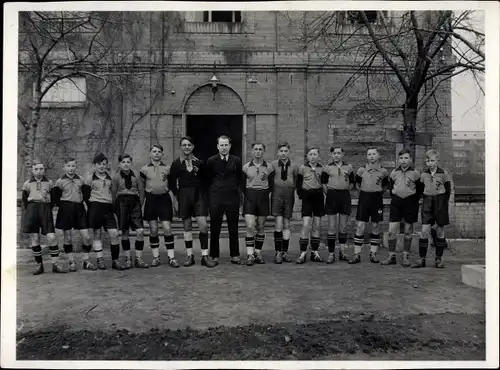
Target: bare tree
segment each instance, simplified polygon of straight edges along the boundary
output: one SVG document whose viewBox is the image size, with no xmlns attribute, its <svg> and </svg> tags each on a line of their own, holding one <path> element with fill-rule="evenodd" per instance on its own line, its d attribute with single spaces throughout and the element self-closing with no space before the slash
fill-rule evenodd
<svg viewBox="0 0 500 370">
<path fill-rule="evenodd" d="M 288 16 L 289 22 L 297 22 L 297 28 L 302 30 L 293 37 L 306 49 L 316 51 L 323 56 L 324 64 L 332 64 L 349 54 L 354 69 L 345 83 L 335 88 L 321 109 L 333 110 L 336 102 L 346 96 L 355 84 L 364 79 L 366 83 L 365 93 L 370 101 L 377 103 L 375 108 L 391 116 L 395 110 L 401 112 L 403 117 L 403 135 L 404 143 L 415 155 L 415 139 L 418 113 L 429 101 L 436 105 L 436 116 L 440 109 L 437 97 L 441 85 L 460 73 L 472 73 L 477 81 L 484 72 L 485 55 L 484 51 L 485 33 L 472 22 L 473 11 L 466 11 L 458 13 L 451 11 L 418 11 L 395 12 L 391 15 L 384 11 L 336 11 L 338 12 L 306 13 L 301 21 Z M 383 98 L 372 93 L 374 84 L 381 84 L 389 93 Z M 373 75 L 374 70 L 390 71 Z"/>
</svg>

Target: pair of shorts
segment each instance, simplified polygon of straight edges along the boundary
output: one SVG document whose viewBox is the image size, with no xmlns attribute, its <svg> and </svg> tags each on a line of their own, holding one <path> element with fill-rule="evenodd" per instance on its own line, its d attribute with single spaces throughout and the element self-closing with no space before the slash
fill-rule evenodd
<svg viewBox="0 0 500 370">
<path fill-rule="evenodd" d="M 113 203 L 89 202 L 88 205 L 88 224 L 90 229 L 95 230 L 99 230 L 103 227 L 105 231 L 112 229 L 117 229 L 117 225 L 114 213 Z"/>
<path fill-rule="evenodd" d="M 172 221 L 173 217 L 173 213 L 172 200 L 169 193 L 158 194 L 146 193 L 146 197 L 144 209 L 144 220 L 149 222 L 150 221 Z"/>
<path fill-rule="evenodd" d="M 142 216 L 140 200 L 139 196 L 135 195 L 123 194 L 118 196 L 116 202 L 116 213 L 118 220 L 119 229 L 122 231 L 127 231 L 130 229 L 134 231 L 138 229 L 144 228 L 143 220 Z"/>
<path fill-rule="evenodd" d="M 243 211 L 243 215 L 265 216 L 269 216 L 269 206 L 270 208 L 269 199 L 269 190 L 262 190 L 246 189 Z"/>
<path fill-rule="evenodd" d="M 322 189 L 313 190 L 302 190 L 302 217 L 321 217 L 325 215 L 324 195 Z"/>
<path fill-rule="evenodd" d="M 351 200 L 350 191 L 347 189 L 342 190 L 332 189 L 328 189 L 326 198 L 325 211 L 327 215 L 332 215 L 339 214 L 350 215 L 351 211 Z"/>
<path fill-rule="evenodd" d="M 435 223 L 439 226 L 449 225 L 448 200 L 445 194 L 440 194 L 438 195 L 424 195 L 423 198 L 421 213 L 421 220 L 422 224 L 431 224 L 431 225 Z"/>
<path fill-rule="evenodd" d="M 389 222 L 400 222 L 403 220 L 407 223 L 414 223 L 418 221 L 419 199 L 417 193 L 404 198 L 398 196 L 393 194 L 391 198 L 390 211 Z"/>
<path fill-rule="evenodd" d="M 201 188 L 197 187 L 184 187 L 179 189 L 178 199 L 179 205 L 179 217 L 184 220 L 193 217 L 208 217 L 208 203 L 207 198 Z"/>
<path fill-rule="evenodd" d="M 383 220 L 383 199 L 382 192 L 368 192 L 360 191 L 359 196 L 357 212 L 356 219 L 358 221 L 367 222 L 371 221 L 377 223 Z"/>
<path fill-rule="evenodd" d="M 271 207 L 273 217 L 280 216 L 288 219 L 292 219 L 293 210 L 295 199 L 295 188 L 291 187 L 281 187 L 275 186 L 272 194 Z"/>
<path fill-rule="evenodd" d="M 61 201 L 59 205 L 56 219 L 56 223 L 55 227 L 58 229 L 65 230 L 77 229 L 76 230 L 88 229 L 87 214 L 83 203 L 79 203 L 66 201 Z"/>
<path fill-rule="evenodd" d="M 23 223 L 23 233 L 37 234 L 41 232 L 42 235 L 46 235 L 49 233 L 55 233 L 53 219 L 52 208 L 50 203 L 45 203 L 29 202 L 24 214 Z"/>
</svg>

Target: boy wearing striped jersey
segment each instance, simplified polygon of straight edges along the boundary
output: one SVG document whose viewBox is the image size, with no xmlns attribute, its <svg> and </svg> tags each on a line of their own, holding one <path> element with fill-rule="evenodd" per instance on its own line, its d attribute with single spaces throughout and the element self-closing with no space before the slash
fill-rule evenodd
<svg viewBox="0 0 500 370">
<path fill-rule="evenodd" d="M 274 233 L 275 251 L 275 263 L 280 264 L 284 261 L 288 263 L 292 262 L 292 258 L 288 255 L 288 251 L 291 234 L 290 227 L 290 221 L 292 216 L 295 199 L 295 189 L 298 170 L 299 166 L 291 161 L 290 156 L 290 143 L 284 142 L 278 145 L 278 159 L 272 162 L 272 165 L 274 173 L 271 202 L 271 206 L 272 214 L 275 218 L 275 229 Z"/>
<path fill-rule="evenodd" d="M 437 223 L 436 232 L 437 234 L 435 242 L 435 268 L 444 268 L 442 260 L 443 253 L 446 243 L 444 227 L 449 224 L 449 216 L 448 212 L 449 200 L 451 193 L 451 183 L 449 174 L 443 169 L 438 166 L 439 162 L 439 153 L 433 149 L 426 152 L 426 163 L 427 169 L 421 173 L 420 179 L 423 196 L 421 211 L 422 230 L 419 242 L 419 253 L 420 259 L 411 266 L 417 268 L 425 267 L 428 245 L 428 238 L 433 224 Z"/>
<path fill-rule="evenodd" d="M 32 163 L 32 176 L 22 185 L 22 202 L 24 210 L 23 225 L 23 232 L 30 234 L 32 252 L 37 266 L 32 275 L 38 275 L 44 273 L 42 254 L 42 250 L 40 244 L 40 234 L 46 235 L 52 262 L 52 269 L 53 273 L 66 273 L 58 262 L 59 256 L 59 250 L 55 234 L 52 210 L 53 205 L 52 201 L 53 195 L 53 183 L 45 177 L 45 168 L 43 164 L 36 160 Z"/>
<path fill-rule="evenodd" d="M 397 263 L 396 258 L 397 235 L 402 219 L 405 223 L 404 232 L 404 249 L 401 263 L 405 267 L 410 266 L 409 255 L 411 247 L 413 229 L 413 225 L 418 219 L 420 180 L 420 173 L 413 168 L 411 155 L 409 149 L 403 149 L 398 153 L 399 166 L 390 173 L 389 180 L 389 189 L 391 196 L 388 244 L 389 255 L 388 259 L 381 261 L 381 265 L 392 265 Z"/>
<path fill-rule="evenodd" d="M 144 198 L 144 192 L 143 185 L 138 176 L 131 168 L 132 162 L 132 158 L 129 154 L 125 154 L 119 157 L 119 171 L 113 176 L 112 183 L 112 194 L 114 201 L 115 212 L 117 216 L 119 229 L 121 230 L 121 241 L 122 247 L 125 257 L 124 267 L 128 269 L 132 267 L 132 262 L 130 256 L 130 252 L 131 246 L 129 236 L 129 229 L 136 232 L 134 266 L 137 268 L 148 268 L 149 266 L 142 259 L 144 244 L 144 228 L 141 208 Z"/>
<path fill-rule="evenodd" d="M 140 171 L 140 175 L 145 191 L 144 218 L 149 224 L 150 230 L 150 243 L 153 256 L 151 267 L 158 267 L 161 263 L 159 252 L 158 219 L 161 223 L 164 234 L 164 240 L 168 255 L 168 263 L 171 267 L 178 268 L 180 266 L 174 255 L 174 237 L 171 230 L 171 224 L 173 216 L 173 208 L 172 199 L 169 193 L 172 186 L 172 182 L 170 174 L 170 166 L 162 163 L 163 151 L 163 147 L 158 144 L 154 144 L 150 150 L 150 163 L 142 167 Z"/>
<path fill-rule="evenodd" d="M 325 215 L 324 204 L 324 197 L 323 184 L 328 183 L 328 176 L 322 165 L 318 163 L 319 155 L 319 148 L 314 147 L 307 150 L 307 162 L 299 167 L 296 186 L 298 196 L 302 201 L 302 212 L 303 224 L 299 241 L 300 253 L 295 263 L 302 264 L 306 262 L 307 249 L 310 235 L 311 247 L 311 261 L 316 262 L 323 262 L 324 260 L 319 253 L 320 235 L 320 225 L 321 217 Z"/>
<path fill-rule="evenodd" d="M 57 180 L 54 186 L 54 202 L 58 209 L 55 228 L 63 231 L 64 237 L 63 248 L 69 259 L 69 271 L 73 272 L 77 270 L 73 254 L 72 236 L 71 231 L 73 228 L 79 231 L 83 241 L 82 245 L 83 253 L 83 270 L 96 270 L 96 268 L 90 261 L 89 255 L 92 245 L 88 228 L 87 215 L 83 201 L 84 201 L 83 194 L 86 188 L 83 177 L 76 174 L 77 161 L 71 157 L 65 159 L 64 170 L 65 174 Z"/>
<path fill-rule="evenodd" d="M 334 263 L 336 258 L 335 253 L 335 246 L 337 230 L 338 230 L 339 252 L 339 260 L 347 261 L 348 259 L 345 253 L 347 238 L 346 230 L 348 218 L 351 212 L 351 202 L 350 189 L 355 186 L 355 178 L 353 169 L 351 165 L 342 161 L 344 153 L 342 148 L 334 145 L 330 149 L 331 162 L 324 168 L 328 176 L 327 191 L 325 210 L 328 217 L 328 230 L 327 239 L 329 254 L 327 261 L 328 264 Z M 337 213 L 338 215 L 338 229 L 337 226 Z"/>
<path fill-rule="evenodd" d="M 100 152 L 93 158 L 94 172 L 88 176 L 85 181 L 86 187 L 84 194 L 84 199 L 88 207 L 88 218 L 89 228 L 93 230 L 93 245 L 97 258 L 97 265 L 98 269 L 105 270 L 106 266 L 104 262 L 102 249 L 101 228 L 108 232 L 110 240 L 110 246 L 112 261 L 112 269 L 123 270 L 126 268 L 119 262 L 120 249 L 117 226 L 114 214 L 114 202 L 112 190 L 112 178 L 107 172 L 108 161 L 106 156 Z"/>
<path fill-rule="evenodd" d="M 363 247 L 365 227 L 367 222 L 371 220 L 372 226 L 372 231 L 370 237 L 370 242 L 371 246 L 370 253 L 370 261 L 373 263 L 380 263 L 376 256 L 380 239 L 379 223 L 383 218 L 383 193 L 386 189 L 388 185 L 388 174 L 386 169 L 382 168 L 379 162 L 379 153 L 377 148 L 369 148 L 367 151 L 367 157 L 368 163 L 364 166 L 358 169 L 356 176 L 356 181 L 359 186 L 360 191 L 356 218 L 357 222 L 356 233 L 354 237 L 354 256 L 348 263 L 355 264 L 361 262 L 360 255 Z"/>
<path fill-rule="evenodd" d="M 261 264 L 265 263 L 261 253 L 265 237 L 264 230 L 265 222 L 266 218 L 269 214 L 269 194 L 272 187 L 273 175 L 273 168 L 271 164 L 262 159 L 266 148 L 264 144 L 260 143 L 252 143 L 252 153 L 253 159 L 242 167 L 242 184 L 244 196 L 244 214 L 246 225 L 246 238 L 247 258 L 246 265 L 250 266 L 256 263 Z"/>
<path fill-rule="evenodd" d="M 188 137 L 182 137 L 180 143 L 183 155 L 173 162 L 170 170 L 172 190 L 178 201 L 179 209 L 179 216 L 183 220 L 184 232 L 184 238 L 187 256 L 184 266 L 188 267 L 195 264 L 195 259 L 193 253 L 192 217 L 196 217 L 197 224 L 199 229 L 199 238 L 202 256 L 200 265 L 208 267 L 215 267 L 208 257 L 208 227 L 207 223 L 208 207 L 207 192 L 203 183 L 203 173 L 204 163 L 193 155 L 194 147 L 192 138 Z"/>
</svg>

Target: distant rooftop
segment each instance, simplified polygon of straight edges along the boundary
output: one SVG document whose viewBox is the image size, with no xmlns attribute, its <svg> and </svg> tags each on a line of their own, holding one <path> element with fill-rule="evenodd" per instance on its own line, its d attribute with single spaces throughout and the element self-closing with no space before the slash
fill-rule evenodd
<svg viewBox="0 0 500 370">
<path fill-rule="evenodd" d="M 452 134 L 452 139 L 455 140 L 484 140 L 485 138 L 485 132 L 483 131 L 453 131 Z"/>
</svg>

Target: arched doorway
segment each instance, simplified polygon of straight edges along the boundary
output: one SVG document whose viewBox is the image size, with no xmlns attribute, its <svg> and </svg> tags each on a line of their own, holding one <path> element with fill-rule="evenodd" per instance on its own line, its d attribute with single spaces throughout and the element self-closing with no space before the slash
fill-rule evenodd
<svg viewBox="0 0 500 370">
<path fill-rule="evenodd" d="M 204 85 L 195 90 L 188 98 L 184 106 L 185 122 L 185 133 L 193 138 L 195 149 L 195 155 L 200 159 L 205 160 L 217 153 L 216 140 L 220 135 L 226 135 L 230 137 L 232 144 L 231 153 L 240 157 L 245 153 L 244 123 L 245 119 L 245 109 L 241 99 L 233 90 L 226 86 L 220 84 L 215 94 L 212 90 L 211 85 Z"/>
</svg>

